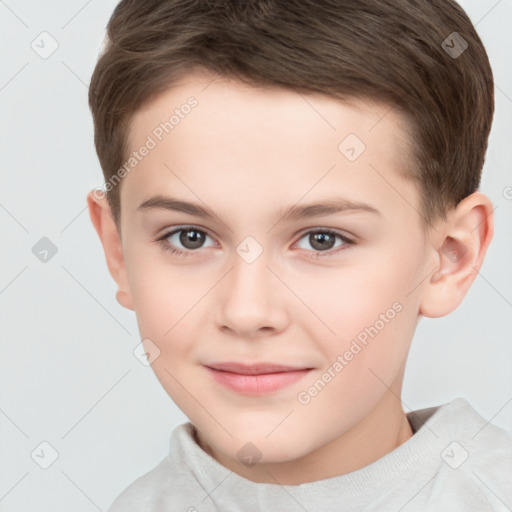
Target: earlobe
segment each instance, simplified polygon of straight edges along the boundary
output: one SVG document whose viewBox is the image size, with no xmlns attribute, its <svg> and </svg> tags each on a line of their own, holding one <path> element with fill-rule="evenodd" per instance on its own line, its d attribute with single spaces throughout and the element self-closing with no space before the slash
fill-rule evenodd
<svg viewBox="0 0 512 512">
<path fill-rule="evenodd" d="M 134 310 L 129 284 L 125 259 L 121 239 L 115 223 L 105 194 L 95 189 L 90 191 L 87 197 L 90 218 L 103 246 L 109 272 L 119 287 L 116 298 L 121 305 L 128 309 Z"/>
<path fill-rule="evenodd" d="M 133 304 L 131 300 L 131 296 L 123 290 L 119 289 L 116 293 L 116 300 L 117 300 L 119 304 L 128 309 L 133 310 L 134 310 Z"/>
<path fill-rule="evenodd" d="M 475 192 L 460 202 L 457 207 L 448 214 L 447 220 L 443 222 L 438 231 L 440 235 L 433 240 L 435 255 L 439 265 L 426 282 L 420 309 L 420 314 L 427 317 L 439 317 L 447 315 L 457 308 L 463 300 L 482 265 L 488 247 L 492 239 L 493 231 L 493 211 L 492 204 L 488 197 L 479 192 Z"/>
</svg>

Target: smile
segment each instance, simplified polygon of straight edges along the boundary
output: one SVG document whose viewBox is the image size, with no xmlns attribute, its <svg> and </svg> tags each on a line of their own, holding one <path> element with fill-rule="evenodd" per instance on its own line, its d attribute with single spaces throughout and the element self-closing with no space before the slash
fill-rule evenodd
<svg viewBox="0 0 512 512">
<path fill-rule="evenodd" d="M 216 382 L 231 390 L 242 394 L 257 395 L 269 393 L 273 392 L 290 385 L 298 381 L 311 371 L 312 368 L 297 368 L 271 364 L 245 365 L 234 363 L 221 363 L 205 367 Z"/>
</svg>

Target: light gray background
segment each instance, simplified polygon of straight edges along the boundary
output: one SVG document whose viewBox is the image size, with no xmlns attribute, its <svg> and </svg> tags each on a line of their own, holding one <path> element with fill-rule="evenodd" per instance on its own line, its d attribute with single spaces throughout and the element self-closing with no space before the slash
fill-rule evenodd
<svg viewBox="0 0 512 512">
<path fill-rule="evenodd" d="M 1 512 L 80 511 L 106 510 L 116 496 L 132 481 L 155 466 L 166 453 L 171 430 L 186 419 L 163 390 L 150 368 L 142 365 L 132 354 L 139 341 L 135 314 L 121 307 L 115 299 L 116 287 L 107 270 L 102 248 L 85 209 L 87 191 L 102 184 L 102 175 L 93 146 L 92 122 L 87 103 L 87 87 L 104 35 L 104 28 L 117 2 L 113 0 L 32 1 L 0 0 L 1 58 L 0 80 L 1 124 L 1 157 L 0 218 L 2 230 L 2 271 L 0 277 L 0 300 L 2 329 L 0 426 L 1 430 L 0 508 Z M 444 319 L 423 319 L 417 331 L 406 373 L 403 398 L 405 410 L 442 404 L 458 396 L 466 397 L 483 416 L 507 430 L 512 430 L 512 198 L 512 139 L 512 0 L 466 0 L 461 3 L 476 25 L 490 56 L 496 80 L 496 114 L 481 189 L 495 203 L 495 236 L 481 272 L 460 308 Z M 30 47 L 33 40 L 45 30 L 58 42 L 58 49 L 45 60 Z M 44 264 L 31 251 L 40 238 L 47 237 L 57 246 L 58 253 Z M 35 463 L 51 456 L 51 449 L 39 444 L 45 440 L 59 453 L 56 461 L 46 470 Z"/>
</svg>

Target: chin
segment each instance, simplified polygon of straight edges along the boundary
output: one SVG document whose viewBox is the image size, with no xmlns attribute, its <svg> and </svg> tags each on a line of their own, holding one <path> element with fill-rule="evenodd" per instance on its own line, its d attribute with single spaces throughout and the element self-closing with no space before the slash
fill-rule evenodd
<svg viewBox="0 0 512 512">
<path fill-rule="evenodd" d="M 322 442 L 314 436 L 318 431 L 318 427 L 309 428 L 304 419 L 292 421 L 293 415 L 283 421 L 287 413 L 265 415 L 260 411 L 252 411 L 248 414 L 241 413 L 230 417 L 224 416 L 222 422 L 226 430 L 208 419 L 205 423 L 203 418 L 193 418 L 200 421 L 192 421 L 202 433 L 205 440 L 214 450 L 218 450 L 231 459 L 240 461 L 245 455 L 253 457 L 259 463 L 285 463 L 304 456 L 320 446 Z"/>
<path fill-rule="evenodd" d="M 274 433 L 267 437 L 269 432 L 256 429 L 254 428 L 242 435 L 238 436 L 234 433 L 236 439 L 227 441 L 224 438 L 224 446 L 219 446 L 230 458 L 241 461 L 246 457 L 251 457 L 255 462 L 271 464 L 284 463 L 290 462 L 307 454 L 310 449 L 300 438 L 295 438 L 289 435 L 283 430 L 280 435 Z"/>
</svg>

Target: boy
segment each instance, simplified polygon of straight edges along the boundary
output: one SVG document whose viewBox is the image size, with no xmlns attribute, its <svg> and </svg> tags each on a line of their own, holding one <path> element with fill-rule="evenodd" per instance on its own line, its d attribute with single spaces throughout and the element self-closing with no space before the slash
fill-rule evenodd
<svg viewBox="0 0 512 512">
<path fill-rule="evenodd" d="M 92 190 L 88 197 L 91 218 L 103 245 L 109 270 L 118 286 L 118 303 L 135 311 L 146 355 L 163 387 L 190 420 L 172 432 L 169 454 L 158 466 L 135 481 L 115 501 L 109 511 L 223 511 L 428 510 L 503 511 L 512 509 L 512 435 L 483 419 L 464 399 L 405 415 L 400 398 L 408 350 L 419 318 L 446 316 L 460 304 L 479 271 L 493 234 L 492 203 L 478 188 L 493 112 L 493 79 L 486 52 L 467 15 L 453 0 L 341 0 L 153 1 L 122 0 L 109 22 L 107 46 L 94 71 L 90 88 L 96 147 L 105 177 L 107 195 Z"/>
</svg>

